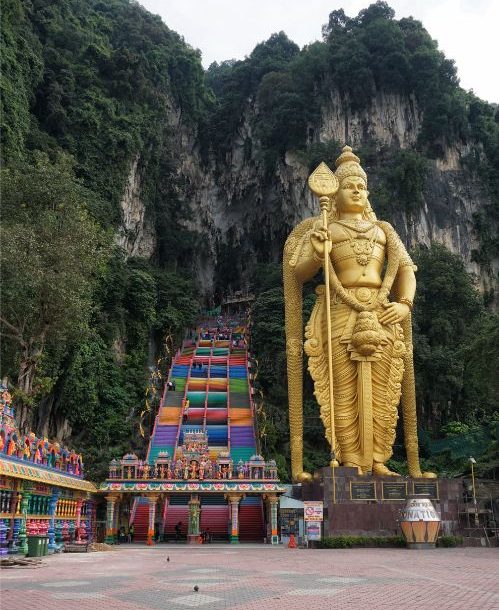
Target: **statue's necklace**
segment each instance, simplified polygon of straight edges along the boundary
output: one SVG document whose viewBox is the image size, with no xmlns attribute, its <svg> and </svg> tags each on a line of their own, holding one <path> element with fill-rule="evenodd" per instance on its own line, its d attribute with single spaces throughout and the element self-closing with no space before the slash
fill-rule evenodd
<svg viewBox="0 0 499 610">
<path fill-rule="evenodd" d="M 335 222 L 347 228 L 348 229 L 353 230 L 358 233 L 366 233 L 374 227 L 375 223 L 359 219 L 354 220 L 336 220 Z"/>
<path fill-rule="evenodd" d="M 353 250 L 358 264 L 365 267 L 369 264 L 374 250 L 375 242 L 379 228 L 373 223 L 369 223 L 370 226 L 366 228 L 363 227 L 359 230 L 344 224 L 345 221 L 336 221 L 342 225 L 347 227 L 350 231 L 354 231 L 361 234 L 359 235 L 351 236 L 346 230 L 345 232 L 349 239 L 349 243 Z M 363 234 L 373 228 L 374 229 L 370 238 Z"/>
</svg>

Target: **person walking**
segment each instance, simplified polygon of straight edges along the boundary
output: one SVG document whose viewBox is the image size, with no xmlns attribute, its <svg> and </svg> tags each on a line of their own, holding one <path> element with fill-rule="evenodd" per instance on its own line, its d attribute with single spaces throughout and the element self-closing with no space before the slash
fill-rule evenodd
<svg viewBox="0 0 499 610">
<path fill-rule="evenodd" d="M 134 539 L 135 531 L 134 524 L 132 523 L 129 528 L 129 538 L 131 543 L 133 543 Z"/>
<path fill-rule="evenodd" d="M 175 540 L 177 543 L 180 539 L 182 522 L 180 520 L 175 526 Z"/>
</svg>

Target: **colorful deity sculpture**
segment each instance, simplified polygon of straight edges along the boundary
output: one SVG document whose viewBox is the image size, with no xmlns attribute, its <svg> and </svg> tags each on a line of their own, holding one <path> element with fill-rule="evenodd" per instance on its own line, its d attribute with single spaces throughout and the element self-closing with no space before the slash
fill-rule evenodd
<svg viewBox="0 0 499 610">
<path fill-rule="evenodd" d="M 182 477 L 183 469 L 183 464 L 181 459 L 177 459 L 175 463 L 174 474 L 175 479 L 179 479 Z"/>
<path fill-rule="evenodd" d="M 198 463 L 196 460 L 191 460 L 189 466 L 189 478 L 192 479 L 197 479 L 198 477 L 199 468 Z"/>
<path fill-rule="evenodd" d="M 245 475 L 245 472 L 244 463 L 241 458 L 238 463 L 237 468 L 238 477 L 239 479 L 243 479 Z"/>
<path fill-rule="evenodd" d="M 434 477 L 433 473 L 422 473 L 419 466 L 412 347 L 411 312 L 416 286 L 414 264 L 390 223 L 378 221 L 368 200 L 367 177 L 358 158 L 347 145 L 337 160 L 335 174 L 324 163 L 309 177 L 309 187 L 319 198 L 322 215 L 304 220 L 292 232 L 286 241 L 283 264 L 285 300 L 285 312 L 292 475 L 298 481 L 310 480 L 311 475 L 303 471 L 303 439 L 302 354 L 304 346 L 328 441 L 331 446 L 331 466 L 343 465 L 355 467 L 361 472 L 389 476 L 396 475 L 385 465 L 391 455 L 398 415 L 398 406 L 401 396 L 409 474 L 416 477 Z M 324 284 L 316 288 L 317 300 L 306 328 L 304 345 L 302 331 L 302 284 L 315 276 L 324 267 Z"/>
</svg>

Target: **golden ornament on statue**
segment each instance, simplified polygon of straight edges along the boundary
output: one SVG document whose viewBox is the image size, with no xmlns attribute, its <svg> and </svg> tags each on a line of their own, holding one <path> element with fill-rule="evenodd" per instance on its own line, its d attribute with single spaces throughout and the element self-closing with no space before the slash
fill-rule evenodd
<svg viewBox="0 0 499 610">
<path fill-rule="evenodd" d="M 308 186 L 313 193 L 319 197 L 327 196 L 330 197 L 334 196 L 338 190 L 339 184 L 337 177 L 323 161 L 319 165 L 310 176 L 308 180 Z"/>
</svg>

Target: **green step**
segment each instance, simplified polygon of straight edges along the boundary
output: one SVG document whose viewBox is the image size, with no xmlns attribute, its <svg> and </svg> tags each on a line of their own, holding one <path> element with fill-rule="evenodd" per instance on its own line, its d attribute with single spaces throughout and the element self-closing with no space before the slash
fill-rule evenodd
<svg viewBox="0 0 499 610">
<path fill-rule="evenodd" d="M 173 377 L 172 380 L 175 381 L 175 385 L 176 391 L 184 391 L 186 383 L 186 378 L 180 377 Z"/>
<path fill-rule="evenodd" d="M 186 396 L 189 401 L 189 407 L 200 406 L 204 406 L 206 398 L 206 391 L 188 391 Z"/>
<path fill-rule="evenodd" d="M 170 457 L 173 457 L 174 447 L 175 446 L 162 446 L 160 447 L 152 447 L 148 459 L 150 464 L 154 463 L 155 460 L 160 452 L 165 451 L 169 453 Z"/>
<path fill-rule="evenodd" d="M 227 348 L 214 348 L 213 351 L 213 356 L 224 356 L 229 354 L 229 349 Z"/>
<path fill-rule="evenodd" d="M 247 393 L 248 391 L 248 384 L 247 380 L 241 379 L 230 379 L 229 382 L 229 387 L 231 392 L 240 393 Z"/>
<path fill-rule="evenodd" d="M 212 348 L 206 347 L 200 347 L 196 349 L 196 351 L 195 356 L 210 355 L 211 349 Z"/>
<path fill-rule="evenodd" d="M 256 448 L 254 447 L 247 448 L 243 447 L 236 448 L 231 448 L 230 450 L 231 458 L 236 466 L 239 460 L 248 461 L 256 452 Z"/>
</svg>

